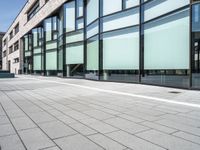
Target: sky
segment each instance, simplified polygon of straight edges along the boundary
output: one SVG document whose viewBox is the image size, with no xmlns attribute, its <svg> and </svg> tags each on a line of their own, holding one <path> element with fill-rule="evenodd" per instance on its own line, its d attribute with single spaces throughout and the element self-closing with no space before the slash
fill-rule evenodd
<svg viewBox="0 0 200 150">
<path fill-rule="evenodd" d="M 6 32 L 9 27 L 12 23 L 14 19 L 15 19 L 19 12 L 22 8 L 26 2 L 28 0 L 0 0 L 0 32 Z"/>
</svg>

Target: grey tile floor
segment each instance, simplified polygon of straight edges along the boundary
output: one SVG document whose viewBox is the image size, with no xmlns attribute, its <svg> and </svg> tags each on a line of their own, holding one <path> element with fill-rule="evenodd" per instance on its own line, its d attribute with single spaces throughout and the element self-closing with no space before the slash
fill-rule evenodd
<svg viewBox="0 0 200 150">
<path fill-rule="evenodd" d="M 18 76 L 14 79 L 0 79 L 0 145 L 2 150 L 73 150 L 167 150 L 200 150 L 200 91 L 192 91 L 144 85 L 106 82 L 99 82 L 76 79 L 63 79 L 54 77 L 24 76 Z M 169 92 L 176 91 L 181 93 L 175 94 Z"/>
</svg>

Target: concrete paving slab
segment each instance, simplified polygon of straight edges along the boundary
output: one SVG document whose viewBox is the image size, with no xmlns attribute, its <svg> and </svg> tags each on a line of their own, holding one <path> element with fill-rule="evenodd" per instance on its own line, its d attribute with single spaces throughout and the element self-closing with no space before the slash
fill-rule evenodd
<svg viewBox="0 0 200 150">
<path fill-rule="evenodd" d="M 31 129 L 19 131 L 19 134 L 21 138 L 26 146 L 28 150 L 36 150 L 49 147 L 55 146 L 55 145 L 39 128 L 33 128 L 35 129 Z"/>
<path fill-rule="evenodd" d="M 54 122 L 50 122 L 39 124 L 39 127 L 52 139 L 63 137 L 73 135 L 77 133 L 77 132 L 63 123 L 59 121 L 52 121 Z"/>
<path fill-rule="evenodd" d="M 77 135 L 71 136 L 58 139 L 54 140 L 63 150 L 103 150 L 103 148 L 97 145 L 91 141 L 89 140 L 85 137 L 79 134 Z"/>
<path fill-rule="evenodd" d="M 167 149 L 172 150 L 198 150 L 200 149 L 200 145 L 195 144 L 179 138 L 175 137 L 171 135 L 166 134 L 158 131 L 153 130 L 149 131 L 148 131 L 141 133 L 140 133 L 136 135 L 146 140 L 151 141 L 151 142 L 161 146 Z"/>
<path fill-rule="evenodd" d="M 25 148 L 17 135 L 15 134 L 16 135 L 12 135 L 0 137 L 0 146 L 2 150 L 25 150 Z"/>
</svg>

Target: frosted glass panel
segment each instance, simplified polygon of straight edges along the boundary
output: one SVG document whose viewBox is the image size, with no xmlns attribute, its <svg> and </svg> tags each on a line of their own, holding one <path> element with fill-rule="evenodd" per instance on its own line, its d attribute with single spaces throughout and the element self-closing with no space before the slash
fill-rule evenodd
<svg viewBox="0 0 200 150">
<path fill-rule="evenodd" d="M 41 48 L 35 48 L 34 49 L 33 48 L 34 54 L 41 53 Z"/>
<path fill-rule="evenodd" d="M 133 9 L 122 13 L 116 14 L 112 16 L 107 17 L 103 19 L 103 30 L 104 32 L 107 31 L 116 29 L 125 27 L 130 26 L 136 25 L 139 24 L 139 8 L 135 8 L 137 9 Z"/>
<path fill-rule="evenodd" d="M 140 4 L 139 0 L 125 0 L 125 8 L 130 8 L 136 6 Z"/>
<path fill-rule="evenodd" d="M 82 32 L 77 34 L 71 35 L 66 37 L 66 43 L 71 43 L 81 41 L 83 41 L 83 33 Z"/>
<path fill-rule="evenodd" d="M 99 0 L 87 0 L 87 25 L 91 23 L 93 21 L 98 18 L 99 10 Z"/>
<path fill-rule="evenodd" d="M 128 29 L 112 33 L 107 35 L 105 34 L 103 37 L 103 69 L 106 70 L 138 70 L 139 68 L 139 28 L 130 28 L 132 29 Z"/>
<path fill-rule="evenodd" d="M 28 51 L 28 36 L 25 36 L 25 41 L 24 39 L 25 45 L 24 43 L 25 47 L 25 51 Z"/>
<path fill-rule="evenodd" d="M 63 70 L 63 50 L 59 50 L 58 53 L 58 68 L 59 70 Z"/>
<path fill-rule="evenodd" d="M 57 70 L 57 52 L 56 51 L 54 52 L 47 52 L 46 55 L 46 70 Z"/>
<path fill-rule="evenodd" d="M 103 15 L 107 15 L 118 11 L 122 10 L 122 0 L 103 0 Z"/>
<path fill-rule="evenodd" d="M 84 28 L 84 20 L 82 19 L 78 19 L 77 22 L 77 29 L 81 29 Z"/>
<path fill-rule="evenodd" d="M 49 31 L 47 32 L 46 33 L 46 41 L 48 41 L 52 40 L 52 33 L 53 32 Z"/>
<path fill-rule="evenodd" d="M 65 25 L 66 29 L 67 32 L 75 30 L 75 2 L 71 2 L 69 3 L 68 3 L 64 6 L 66 6 L 65 11 L 66 16 L 65 21 L 66 27 Z"/>
<path fill-rule="evenodd" d="M 88 38 L 92 36 L 97 34 L 99 29 L 98 30 L 98 25 L 99 21 L 97 21 L 88 27 L 87 28 L 87 38 Z"/>
<path fill-rule="evenodd" d="M 164 18 L 160 20 L 145 25 L 144 38 L 144 69 L 148 70 L 173 69 L 189 69 L 189 52 L 190 46 L 189 41 L 189 19 L 189 11 L 187 10 L 182 12 L 181 12 L 167 18 Z"/>
<path fill-rule="evenodd" d="M 87 44 L 87 70 L 100 70 L 98 69 L 99 67 L 99 58 L 98 51 L 99 53 L 98 41 L 94 41 L 92 42 L 91 42 Z"/>
<path fill-rule="evenodd" d="M 36 55 L 33 57 L 34 61 L 33 59 L 34 65 L 33 66 L 34 70 L 41 70 L 41 55 Z"/>
<path fill-rule="evenodd" d="M 46 46 L 46 50 L 57 49 L 57 42 L 53 42 L 51 43 L 47 43 Z"/>
<path fill-rule="evenodd" d="M 25 56 L 28 57 L 26 56 L 31 56 L 31 52 L 29 51 L 27 52 L 25 52 Z"/>
<path fill-rule="evenodd" d="M 83 45 L 79 45 L 77 46 L 67 47 L 66 50 L 66 64 L 83 64 L 83 57 L 84 59 L 83 50 Z"/>
<path fill-rule="evenodd" d="M 182 7 L 188 5 L 189 5 L 190 1 L 191 0 L 155 0 L 153 1 L 152 1 L 144 5 L 144 9 L 145 11 L 144 16 L 144 20 L 147 21 L 154 18 L 169 12 Z"/>
</svg>

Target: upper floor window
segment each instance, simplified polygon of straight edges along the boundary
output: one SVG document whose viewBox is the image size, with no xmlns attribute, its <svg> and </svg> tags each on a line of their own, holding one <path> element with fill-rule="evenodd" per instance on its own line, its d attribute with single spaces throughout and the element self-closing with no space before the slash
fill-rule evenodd
<svg viewBox="0 0 200 150">
<path fill-rule="evenodd" d="M 15 31 L 15 36 L 19 31 L 19 22 L 15 27 L 14 29 Z"/>
<path fill-rule="evenodd" d="M 37 0 L 32 7 L 28 10 L 27 15 L 28 20 L 30 20 L 39 10 L 39 0 Z"/>
<path fill-rule="evenodd" d="M 3 46 L 5 46 L 7 44 L 7 40 L 5 39 L 3 42 Z"/>
<path fill-rule="evenodd" d="M 19 48 L 19 42 L 17 41 L 14 45 L 14 51 L 18 50 Z"/>
<path fill-rule="evenodd" d="M 9 53 L 10 55 L 13 51 L 13 46 L 10 46 L 9 49 Z"/>
<path fill-rule="evenodd" d="M 14 63 L 18 63 L 19 61 L 19 57 L 15 58 L 14 59 Z"/>
<path fill-rule="evenodd" d="M 10 37 L 10 41 L 13 37 L 13 31 L 11 31 L 9 35 Z"/>
<path fill-rule="evenodd" d="M 6 57 L 6 51 L 3 51 L 3 57 Z"/>
</svg>

